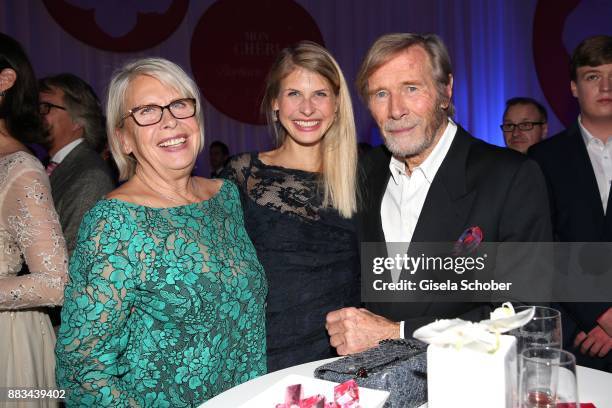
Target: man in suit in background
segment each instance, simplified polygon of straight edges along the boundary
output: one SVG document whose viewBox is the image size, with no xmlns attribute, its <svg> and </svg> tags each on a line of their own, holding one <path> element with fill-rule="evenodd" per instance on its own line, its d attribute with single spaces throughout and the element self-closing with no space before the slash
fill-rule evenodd
<svg viewBox="0 0 612 408">
<path fill-rule="evenodd" d="M 577 121 L 567 129 L 530 149 L 529 153 L 541 166 L 549 187 L 555 240 L 566 242 L 612 242 L 612 214 L 606 210 L 610 207 L 610 187 L 612 180 L 612 36 L 596 36 L 584 40 L 573 53 L 570 70 L 571 80 L 570 85 L 572 94 L 578 99 L 580 114 Z M 564 303 L 560 305 L 563 321 L 565 349 L 576 348 L 578 364 L 612 371 L 612 353 L 609 352 L 612 346 L 612 303 Z"/>
<path fill-rule="evenodd" d="M 106 135 L 103 115 L 98 98 L 92 88 L 83 80 L 71 74 L 60 74 L 55 76 L 43 78 L 39 81 L 41 113 L 49 129 L 50 136 L 49 163 L 46 170 L 49 175 L 54 203 L 57 210 L 69 253 L 71 254 L 76 244 L 77 233 L 83 216 L 96 202 L 116 186 L 110 170 L 100 154 L 106 143 Z"/>
<path fill-rule="evenodd" d="M 506 101 L 506 107 L 503 116 L 501 127 L 506 145 L 512 149 L 524 153 L 533 145 L 543 140 L 546 136 L 548 131 L 547 116 L 547 112 L 543 105 L 531 98 L 525 97 L 515 97 Z"/>
<path fill-rule="evenodd" d="M 211 170 L 211 174 L 210 178 L 218 178 L 219 174 L 224 167 L 226 163 L 229 158 L 230 154 L 228 146 L 224 143 L 217 140 L 212 142 L 209 148 L 209 158 Z"/>
<path fill-rule="evenodd" d="M 357 85 L 383 135 L 385 146 L 373 149 L 365 158 L 362 187 L 363 204 L 359 216 L 360 242 L 455 242 L 469 227 L 478 227 L 486 241 L 546 241 L 551 239 L 551 227 L 544 179 L 536 163 L 515 152 L 490 145 L 471 136 L 451 120 L 454 110 L 451 100 L 453 81 L 450 59 L 442 41 L 436 35 L 390 34 L 379 38 L 369 50 L 358 74 Z M 471 320 L 488 318 L 489 308 L 480 304 L 454 302 L 387 303 L 366 303 L 366 309 L 347 308 L 328 313 L 326 325 L 331 344 L 341 354 L 354 353 L 377 345 L 378 341 L 388 338 L 410 337 L 415 329 L 436 319 L 462 317 Z"/>
</svg>

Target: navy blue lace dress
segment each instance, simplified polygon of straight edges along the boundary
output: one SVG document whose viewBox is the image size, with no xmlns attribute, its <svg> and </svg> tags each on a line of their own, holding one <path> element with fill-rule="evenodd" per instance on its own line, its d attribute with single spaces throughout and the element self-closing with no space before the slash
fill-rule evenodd
<svg viewBox="0 0 612 408">
<path fill-rule="evenodd" d="M 325 317 L 328 312 L 347 306 L 356 306 L 359 302 L 359 256 L 354 220 L 342 218 L 336 210 L 323 207 L 317 174 L 303 171 L 267 165 L 260 161 L 256 153 L 246 153 L 232 158 L 220 176 L 232 180 L 238 185 L 245 214 L 245 224 L 267 276 L 269 290 L 267 300 L 266 319 L 268 370 L 272 371 L 302 363 L 334 356 L 336 351 L 330 346 L 325 327 Z"/>
</svg>

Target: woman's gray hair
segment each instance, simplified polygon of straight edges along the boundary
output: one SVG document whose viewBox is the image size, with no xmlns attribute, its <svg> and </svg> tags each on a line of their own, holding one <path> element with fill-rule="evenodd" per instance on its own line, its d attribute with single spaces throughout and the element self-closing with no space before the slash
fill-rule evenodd
<svg viewBox="0 0 612 408">
<path fill-rule="evenodd" d="M 434 81 L 440 101 L 447 102 L 448 106 L 445 110 L 448 116 L 452 117 L 456 111 L 452 102 L 447 98 L 446 87 L 451 84 L 452 68 L 448 50 L 438 35 L 432 34 L 397 33 L 380 36 L 370 48 L 363 61 L 357 76 L 356 85 L 362 99 L 367 105 L 369 98 L 368 79 L 377 69 L 402 52 L 413 46 L 421 46 L 429 56 Z"/>
<path fill-rule="evenodd" d="M 198 153 L 204 148 L 204 122 L 200 94 L 198 86 L 180 66 L 168 60 L 161 58 L 143 58 L 128 63 L 114 73 L 109 86 L 106 109 L 107 119 L 106 124 L 110 150 L 119 170 L 119 180 L 126 180 L 135 174 L 136 160 L 132 155 L 123 152 L 121 143 L 115 131 L 123 126 L 123 119 L 130 108 L 126 106 L 127 93 L 133 80 L 140 76 L 149 76 L 158 80 L 163 84 L 174 89 L 183 97 L 196 99 L 196 111 L 195 115 L 200 131 L 200 145 Z"/>
</svg>

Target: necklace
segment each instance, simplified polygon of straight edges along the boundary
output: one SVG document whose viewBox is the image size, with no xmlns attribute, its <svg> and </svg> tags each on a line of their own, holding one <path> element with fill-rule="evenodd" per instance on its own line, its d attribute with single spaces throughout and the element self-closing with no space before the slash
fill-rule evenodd
<svg viewBox="0 0 612 408">
<path fill-rule="evenodd" d="M 137 172 L 136 171 L 136 175 L 147 188 L 154 192 L 159 196 L 175 203 L 180 203 L 180 200 L 179 200 L 174 197 L 169 196 L 154 188 Z M 193 179 L 191 176 L 190 179 L 189 183 L 191 186 L 193 191 Z M 184 200 L 188 202 L 190 201 L 188 200 Z"/>
</svg>

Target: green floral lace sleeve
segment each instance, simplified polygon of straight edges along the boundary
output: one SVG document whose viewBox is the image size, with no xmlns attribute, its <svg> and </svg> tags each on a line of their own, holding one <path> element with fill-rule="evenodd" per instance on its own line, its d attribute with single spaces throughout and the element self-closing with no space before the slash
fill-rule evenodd
<svg viewBox="0 0 612 408">
<path fill-rule="evenodd" d="M 78 242 L 70 263 L 70 281 L 66 289 L 61 326 L 56 347 L 58 386 L 67 390 L 67 406 L 141 406 L 180 407 L 197 405 L 227 389 L 265 373 L 265 329 L 264 306 L 267 287 L 263 271 L 244 227 L 237 189 L 231 182 L 224 182 L 219 193 L 208 201 L 185 206 L 161 209 L 145 207 L 116 200 L 102 200 L 85 216 L 79 232 Z"/>
</svg>

